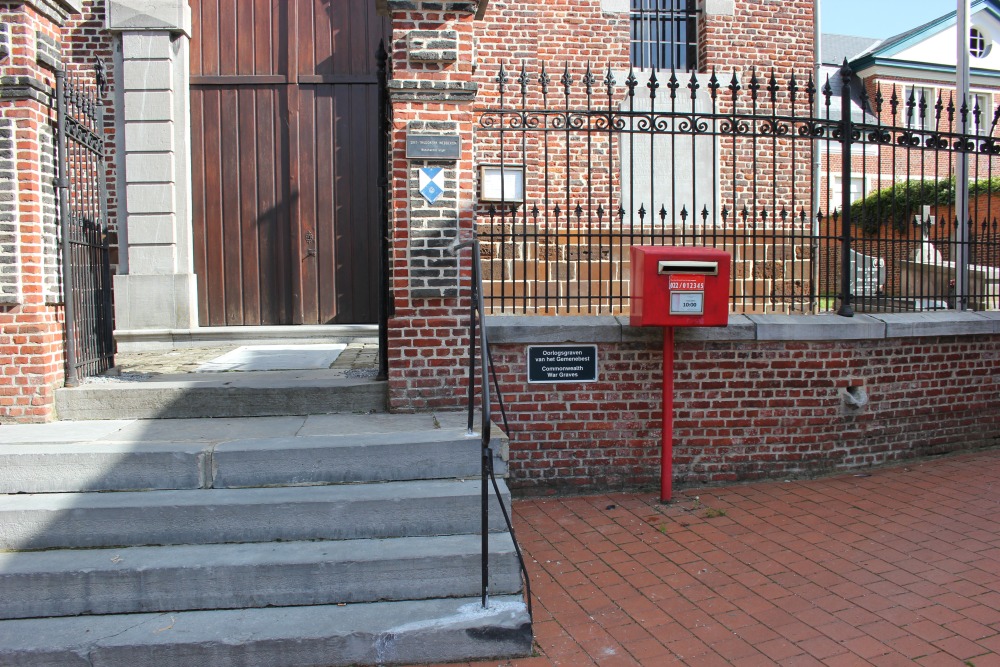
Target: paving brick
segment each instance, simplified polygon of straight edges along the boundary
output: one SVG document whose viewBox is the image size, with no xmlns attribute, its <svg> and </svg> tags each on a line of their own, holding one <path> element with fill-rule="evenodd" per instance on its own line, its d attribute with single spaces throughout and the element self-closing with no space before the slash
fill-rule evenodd
<svg viewBox="0 0 1000 667">
<path fill-rule="evenodd" d="M 859 526 L 849 511 L 854 500 L 844 493 L 856 485 L 852 478 L 837 477 L 797 483 L 793 497 L 786 495 L 786 484 L 754 484 L 732 489 L 712 489 L 713 501 L 728 498 L 729 516 L 750 530 L 725 538 L 710 525 L 678 532 L 688 546 L 705 542 L 702 533 L 735 542 L 727 550 L 739 558 L 712 555 L 712 569 L 740 571 L 735 580 L 716 586 L 695 576 L 705 563 L 656 528 L 664 522 L 693 520 L 684 507 L 690 496 L 665 507 L 645 495 L 515 501 L 516 520 L 527 524 L 520 534 L 530 561 L 538 555 L 573 566 L 579 542 L 565 534 L 562 518 L 570 518 L 573 534 L 590 533 L 585 566 L 542 571 L 546 585 L 536 589 L 537 598 L 553 615 L 547 630 L 537 635 L 541 656 L 534 664 L 573 664 L 594 632 L 615 635 L 614 640 L 633 664 L 714 664 L 720 660 L 735 664 L 853 665 L 958 664 L 971 657 L 978 667 L 982 656 L 1000 653 L 1000 596 L 992 592 L 1000 585 L 1000 550 L 981 550 L 969 578 L 952 576 L 946 569 L 958 559 L 940 559 L 931 564 L 914 558 L 887 559 L 886 554 L 927 550 L 946 554 L 949 544 L 938 538 L 937 527 L 954 523 L 954 515 L 939 513 L 939 503 L 927 503 L 908 513 L 906 535 Z M 1000 457 L 994 451 L 912 464 L 935 495 L 947 496 L 960 490 L 966 504 L 961 514 L 991 517 L 968 530 L 981 541 L 1000 531 L 1000 520 L 989 509 L 987 488 L 1000 478 Z M 827 540 L 795 541 L 837 556 L 812 562 L 840 571 L 848 582 L 853 573 L 865 573 L 865 583 L 841 589 L 844 594 L 861 594 L 856 600 L 843 597 L 815 580 L 827 581 L 832 569 L 808 569 L 793 595 L 754 568 L 782 562 L 779 555 L 789 547 L 787 525 L 793 519 L 814 524 Z M 864 511 L 876 521 L 896 521 L 900 507 L 914 505 L 912 475 L 901 467 L 876 471 L 880 485 L 859 490 L 872 504 Z M 607 526 L 610 515 L 614 524 L 632 526 L 631 536 L 655 547 L 660 558 L 635 560 L 635 574 L 644 584 L 636 587 L 627 572 L 616 572 L 608 562 L 625 563 L 624 549 L 592 526 Z M 599 586 L 579 582 L 590 573 L 614 575 L 615 596 Z M 846 548 L 840 540 L 849 524 L 865 534 L 863 549 Z M 910 582 L 930 580 L 904 569 L 911 566 L 937 582 L 927 587 L 911 587 Z M 589 660 L 605 664 L 603 656 L 590 654 Z M 567 633 L 549 640 L 559 627 Z M 526 667 L 528 663 L 514 661 L 511 667 Z M 988 630 L 993 635 L 972 639 Z"/>
</svg>

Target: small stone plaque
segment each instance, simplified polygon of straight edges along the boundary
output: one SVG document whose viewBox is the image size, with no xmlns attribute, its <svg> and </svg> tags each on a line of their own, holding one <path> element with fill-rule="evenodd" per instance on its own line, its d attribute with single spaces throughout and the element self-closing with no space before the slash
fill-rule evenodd
<svg viewBox="0 0 1000 667">
<path fill-rule="evenodd" d="M 849 250 L 849 263 L 851 293 L 855 296 L 876 296 L 882 293 L 885 285 L 886 278 L 885 259 L 869 256 Z"/>
<path fill-rule="evenodd" d="M 458 160 L 461 156 L 461 138 L 458 134 L 435 135 L 407 134 L 406 145 L 406 155 L 408 159 L 451 160 Z"/>
<path fill-rule="evenodd" d="M 597 380 L 597 345 L 585 345 L 583 346 L 528 346 L 528 383 L 538 383 L 593 382 Z"/>
</svg>

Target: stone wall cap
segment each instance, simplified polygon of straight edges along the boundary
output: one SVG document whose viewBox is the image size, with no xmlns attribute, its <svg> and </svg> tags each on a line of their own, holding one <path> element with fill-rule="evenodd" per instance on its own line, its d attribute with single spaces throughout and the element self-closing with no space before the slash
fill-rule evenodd
<svg viewBox="0 0 1000 667">
<path fill-rule="evenodd" d="M 527 343 L 620 342 L 622 338 L 621 324 L 614 316 L 542 316 L 492 315 L 485 318 L 490 343 Z"/>
<path fill-rule="evenodd" d="M 1000 311 L 978 312 L 943 311 L 931 313 L 870 314 L 843 317 L 834 313 L 811 315 L 745 315 L 731 314 L 727 327 L 679 327 L 675 329 L 676 341 L 804 341 L 879 340 L 887 338 L 1000 334 Z M 490 315 L 485 320 L 490 342 L 500 344 L 525 343 L 647 343 L 662 340 L 662 327 L 630 327 L 628 316 L 566 316 Z"/>
<path fill-rule="evenodd" d="M 993 323 L 993 333 L 1000 334 L 1000 311 L 988 311 L 977 313 L 981 317 Z"/>
<path fill-rule="evenodd" d="M 75 14 L 79 14 L 83 12 L 83 0 L 27 0 L 23 3 L 33 8 L 45 17 L 60 25 L 69 17 Z"/>
<path fill-rule="evenodd" d="M 108 0 L 106 8 L 106 27 L 109 31 L 120 32 L 135 31 L 139 32 L 156 31 L 164 31 L 183 34 L 190 37 L 192 33 L 192 18 L 190 6 L 186 0 Z"/>
<path fill-rule="evenodd" d="M 852 317 L 843 317 L 834 313 L 825 313 L 816 315 L 749 315 L 748 317 L 757 327 L 756 340 L 851 340 L 885 338 L 885 324 L 866 315 L 856 315 Z"/>
<path fill-rule="evenodd" d="M 924 312 L 873 314 L 872 317 L 886 323 L 886 337 L 893 338 L 910 337 L 991 334 L 1000 332 L 1000 312 L 987 313 L 952 311 L 939 311 L 935 312 Z"/>
<path fill-rule="evenodd" d="M 675 328 L 675 340 L 684 341 L 721 341 L 754 340 L 757 335 L 757 326 L 748 316 L 739 314 L 730 314 L 728 325 L 724 327 L 681 327 Z"/>
<path fill-rule="evenodd" d="M 427 4 L 433 6 L 433 10 L 436 14 L 441 12 L 474 14 L 476 19 L 480 20 L 484 17 L 490 0 L 437 0 L 428 3 L 423 0 L 376 0 L 376 10 L 379 15 L 386 16 L 393 11 L 430 11 L 430 8 L 423 6 Z"/>
</svg>

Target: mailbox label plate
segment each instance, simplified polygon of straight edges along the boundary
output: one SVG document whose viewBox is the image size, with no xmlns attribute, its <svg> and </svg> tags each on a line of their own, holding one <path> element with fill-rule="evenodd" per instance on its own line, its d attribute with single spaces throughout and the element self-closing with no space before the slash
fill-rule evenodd
<svg viewBox="0 0 1000 667">
<path fill-rule="evenodd" d="M 598 357 L 596 345 L 563 346 L 554 345 L 550 346 L 527 346 L 528 365 L 528 383 L 540 383 L 593 382 L 597 380 Z"/>
<path fill-rule="evenodd" d="M 704 292 L 671 292 L 670 309 L 670 314 L 685 315 L 702 315 L 704 312 Z"/>
</svg>

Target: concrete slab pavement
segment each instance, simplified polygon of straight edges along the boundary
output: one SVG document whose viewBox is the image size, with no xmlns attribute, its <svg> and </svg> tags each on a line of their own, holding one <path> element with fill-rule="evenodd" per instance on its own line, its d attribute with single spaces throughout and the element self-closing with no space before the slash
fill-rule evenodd
<svg viewBox="0 0 1000 667">
<path fill-rule="evenodd" d="M 1000 665 L 1000 450 L 995 449 L 817 480 L 763 483 L 681 492 L 672 505 L 661 506 L 653 495 L 610 494 L 601 496 L 519 500 L 514 503 L 515 523 L 533 581 L 536 658 L 465 664 L 522 667 L 604 665 L 760 665 L 873 666 L 904 665 L 986 667 Z"/>
</svg>

